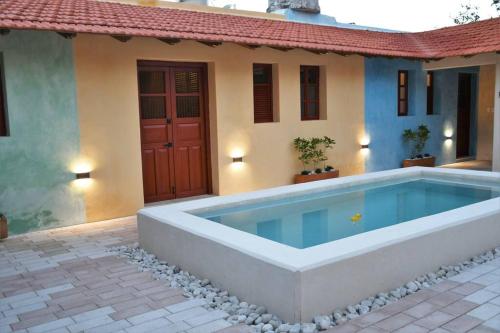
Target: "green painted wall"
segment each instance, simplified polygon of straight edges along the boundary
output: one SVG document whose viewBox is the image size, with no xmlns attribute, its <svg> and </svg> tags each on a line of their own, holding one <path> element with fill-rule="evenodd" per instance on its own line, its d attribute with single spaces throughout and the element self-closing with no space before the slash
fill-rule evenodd
<svg viewBox="0 0 500 333">
<path fill-rule="evenodd" d="M 72 42 L 52 32 L 12 31 L 7 36 L 0 36 L 0 52 L 3 58 L 10 137 L 0 137 L 0 211 L 8 217 L 10 234 L 18 234 L 32 230 L 56 227 L 85 222 L 85 208 L 83 194 L 76 191 L 71 185 L 74 176 L 69 169 L 71 164 L 79 155 L 79 131 L 72 47 Z"/>
</svg>

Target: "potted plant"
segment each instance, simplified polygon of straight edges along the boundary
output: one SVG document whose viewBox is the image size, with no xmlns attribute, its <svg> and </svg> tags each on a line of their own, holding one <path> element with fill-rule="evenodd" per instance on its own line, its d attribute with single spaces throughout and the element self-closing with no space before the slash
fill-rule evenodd
<svg viewBox="0 0 500 333">
<path fill-rule="evenodd" d="M 1 213 L 0 214 L 0 239 L 4 239 L 8 237 L 8 231 L 7 220 L 5 216 Z"/>
<path fill-rule="evenodd" d="M 435 167 L 435 157 L 427 153 L 423 154 L 426 144 L 430 136 L 430 131 L 426 125 L 422 124 L 416 130 L 408 129 L 403 130 L 403 139 L 406 144 L 410 146 L 410 158 L 403 160 L 403 167 L 421 166 L 428 167 Z"/>
<path fill-rule="evenodd" d="M 335 169 L 331 166 L 326 164 L 328 158 L 326 155 L 326 150 L 332 149 L 336 141 L 326 136 L 320 138 L 319 137 L 305 138 L 297 137 L 293 142 L 295 148 L 299 153 L 299 159 L 303 165 L 303 171 L 299 174 L 295 175 L 294 180 L 295 184 L 332 178 L 337 178 L 339 175 L 339 171 Z"/>
</svg>

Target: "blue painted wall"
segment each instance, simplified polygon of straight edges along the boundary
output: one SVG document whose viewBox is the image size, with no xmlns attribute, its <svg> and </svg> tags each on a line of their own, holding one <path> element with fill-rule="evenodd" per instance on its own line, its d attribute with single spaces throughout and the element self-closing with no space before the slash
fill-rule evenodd
<svg viewBox="0 0 500 333">
<path fill-rule="evenodd" d="M 79 131 L 72 47 L 71 42 L 52 32 L 12 31 L 8 35 L 0 37 L 0 52 L 3 58 L 5 73 L 5 88 L 9 122 L 10 136 L 0 138 L 0 211 L 8 217 L 10 234 L 17 234 L 29 231 L 81 223 L 85 221 L 85 210 L 83 194 L 75 191 L 71 185 L 74 176 L 69 169 L 71 164 L 79 155 Z"/>
<path fill-rule="evenodd" d="M 473 106 L 471 121 L 471 155 L 475 154 L 475 124 L 476 114 L 477 78 L 478 68 L 467 68 L 435 71 L 434 109 L 436 114 L 432 115 L 426 115 L 426 72 L 422 70 L 421 62 L 400 59 L 396 60 L 383 58 L 365 58 L 365 121 L 366 131 L 370 138 L 370 150 L 366 160 L 366 172 L 377 171 L 401 167 L 401 161 L 409 156 L 409 149 L 402 139 L 402 133 L 404 129 L 409 128 L 415 129 L 419 124 L 426 124 L 432 132 L 424 152 L 437 156 L 437 165 L 455 162 L 456 151 L 455 140 L 445 142 L 444 133 L 447 128 L 456 133 L 457 96 L 458 92 L 458 73 L 474 73 Z M 409 70 L 409 116 L 399 117 L 397 113 L 397 76 L 398 70 Z"/>
</svg>

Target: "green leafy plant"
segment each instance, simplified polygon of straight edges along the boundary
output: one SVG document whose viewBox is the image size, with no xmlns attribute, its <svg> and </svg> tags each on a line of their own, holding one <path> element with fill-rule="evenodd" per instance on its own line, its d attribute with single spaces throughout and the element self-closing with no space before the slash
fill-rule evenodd
<svg viewBox="0 0 500 333">
<path fill-rule="evenodd" d="M 299 160 L 302 162 L 304 171 L 301 172 L 301 174 L 308 174 L 311 173 L 307 170 L 308 166 L 312 164 L 314 169 L 318 169 L 318 165 L 323 162 L 324 163 L 329 159 L 326 155 L 326 149 L 332 149 L 336 141 L 326 136 L 325 136 L 321 138 L 316 137 L 308 138 L 304 138 L 298 137 L 294 139 L 293 144 L 295 148 L 299 153 Z"/>
<path fill-rule="evenodd" d="M 422 153 L 430 136 L 430 131 L 426 125 L 422 124 L 415 130 L 409 129 L 405 129 L 403 132 L 403 140 L 411 147 L 410 158 L 414 158 Z"/>
</svg>

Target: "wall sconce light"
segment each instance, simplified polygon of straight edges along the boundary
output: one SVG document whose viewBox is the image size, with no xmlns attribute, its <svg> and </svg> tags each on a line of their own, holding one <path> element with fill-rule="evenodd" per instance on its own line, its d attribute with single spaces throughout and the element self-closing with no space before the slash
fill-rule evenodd
<svg viewBox="0 0 500 333">
<path fill-rule="evenodd" d="M 369 144 L 362 144 L 361 147 L 361 149 L 368 149 L 369 148 Z"/>
<path fill-rule="evenodd" d="M 444 134 L 445 140 L 452 140 L 453 136 L 453 131 L 452 129 L 448 129 L 444 131 Z"/>
<path fill-rule="evenodd" d="M 233 157 L 232 159 L 233 163 L 242 163 L 243 161 L 243 157 L 241 156 L 237 157 Z"/>
<path fill-rule="evenodd" d="M 90 172 L 78 172 L 80 173 L 75 173 L 75 178 L 78 179 L 89 179 L 90 177 Z"/>
</svg>

